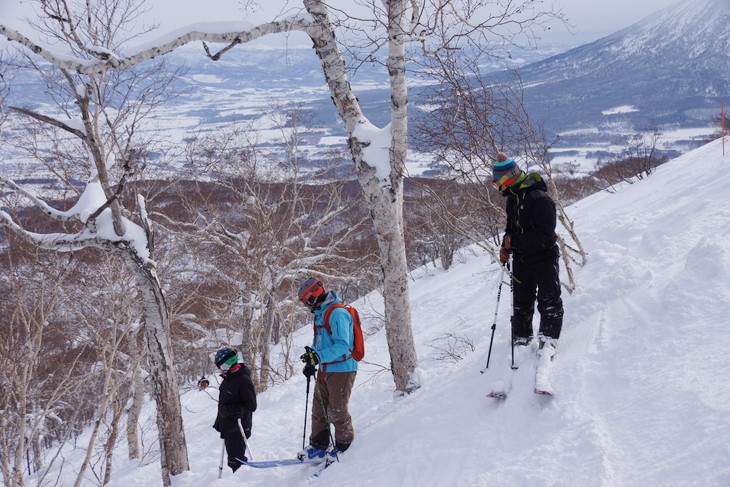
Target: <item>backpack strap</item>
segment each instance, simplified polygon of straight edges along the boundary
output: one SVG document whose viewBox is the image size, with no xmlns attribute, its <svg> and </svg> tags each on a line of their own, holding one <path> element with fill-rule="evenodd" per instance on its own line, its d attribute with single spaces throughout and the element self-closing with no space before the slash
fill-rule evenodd
<svg viewBox="0 0 730 487">
<path fill-rule="evenodd" d="M 324 315 L 323 320 L 324 325 L 318 325 L 314 324 L 314 329 L 315 341 L 316 339 L 316 332 L 318 329 L 325 328 L 330 336 L 332 334 L 331 327 L 329 321 L 331 313 L 337 308 L 345 308 L 345 306 L 340 303 L 333 303 L 327 310 Z"/>
<path fill-rule="evenodd" d="M 316 344 L 316 335 L 317 329 L 325 328 L 330 336 L 332 334 L 331 327 L 329 320 L 332 313 L 336 308 L 341 308 L 346 309 L 346 306 L 341 303 L 333 303 L 326 311 L 323 318 L 323 325 L 314 325 L 314 334 L 315 346 Z M 327 362 L 330 364 L 344 362 L 350 358 L 352 358 L 351 352 L 350 355 L 343 359 L 332 362 Z M 325 364 L 321 364 L 324 366 Z"/>
<path fill-rule="evenodd" d="M 331 327 L 329 323 L 329 319 L 332 312 L 337 308 L 345 308 L 345 306 L 341 303 L 333 303 L 327 310 L 323 318 L 324 326 L 327 330 L 330 335 L 331 333 Z"/>
</svg>

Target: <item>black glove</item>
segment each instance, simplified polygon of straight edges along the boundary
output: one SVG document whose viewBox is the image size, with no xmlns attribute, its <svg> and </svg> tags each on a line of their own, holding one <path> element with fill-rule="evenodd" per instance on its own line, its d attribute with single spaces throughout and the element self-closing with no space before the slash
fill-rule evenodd
<svg viewBox="0 0 730 487">
<path fill-rule="evenodd" d="M 306 364 L 303 370 L 303 374 L 308 378 L 309 378 L 315 375 L 317 370 L 315 366 L 310 364 Z"/>
<path fill-rule="evenodd" d="M 319 358 L 316 352 L 311 348 L 307 346 L 305 349 L 305 353 L 300 356 L 300 360 L 307 365 L 311 365 L 312 367 L 316 366 L 319 362 Z"/>
</svg>

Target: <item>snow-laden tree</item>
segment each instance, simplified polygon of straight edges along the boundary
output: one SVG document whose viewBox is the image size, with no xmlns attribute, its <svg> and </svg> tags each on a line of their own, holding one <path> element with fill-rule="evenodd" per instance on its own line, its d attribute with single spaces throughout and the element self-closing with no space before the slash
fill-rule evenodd
<svg viewBox="0 0 730 487">
<path fill-rule="evenodd" d="M 154 249 L 151 224 L 148 219 L 144 199 L 140 197 L 130 201 L 137 214 L 133 214 L 122 204 L 122 193 L 126 183 L 134 174 L 145 145 L 138 132 L 144 119 L 154 107 L 165 101 L 166 89 L 173 78 L 161 74 L 159 67 L 151 62 L 145 67 L 110 72 L 78 70 L 78 66 L 93 64 L 101 58 L 107 58 L 125 42 L 129 40 L 128 31 L 140 13 L 138 1 L 107 1 L 74 3 L 58 0 L 36 2 L 40 16 L 33 25 L 35 31 L 54 43 L 54 48 L 59 50 L 48 64 L 34 50 L 24 51 L 27 64 L 44 80 L 55 104 L 44 112 L 39 109 L 16 106 L 10 109 L 28 120 L 27 133 L 33 135 L 46 128 L 45 145 L 33 154 L 38 162 L 78 194 L 71 208 L 60 209 L 5 176 L 0 176 L 0 190 L 21 195 L 49 219 L 46 231 L 27 228 L 24 219 L 5 211 L 0 211 L 0 224 L 39 248 L 62 252 L 71 252 L 90 247 L 100 248 L 121 259 L 134 273 L 144 312 L 144 325 L 151 385 L 157 408 L 157 422 L 160 445 L 163 483 L 169 485 L 171 476 L 188 470 L 187 448 L 183 428 L 178 384 L 174 369 L 168 312 L 152 255 Z M 78 189 L 71 181 L 78 176 L 84 178 L 85 184 Z M 74 178 L 65 170 L 73 165 Z M 57 160 L 64 170 L 53 166 Z"/>
<path fill-rule="evenodd" d="M 418 365 L 411 324 L 403 219 L 403 185 L 408 144 L 407 85 L 408 45 L 420 43 L 427 55 L 454 48 L 465 39 L 482 43 L 500 26 L 517 31 L 528 30 L 539 17 L 540 2 L 536 0 L 521 0 L 498 2 L 483 0 L 367 0 L 351 2 L 346 13 L 340 3 L 317 0 L 303 0 L 303 8 L 288 17 L 257 25 L 242 22 L 238 28 L 225 31 L 207 26 L 192 26 L 186 34 L 171 38 L 164 38 L 154 46 L 134 51 L 86 50 L 97 58 L 90 62 L 58 55 L 11 29 L 0 25 L 0 34 L 23 45 L 37 55 L 56 65 L 85 74 L 92 74 L 125 69 L 194 41 L 225 43 L 226 47 L 213 55 L 205 45 L 207 54 L 213 59 L 218 59 L 233 47 L 267 35 L 300 32 L 306 33 L 311 39 L 336 109 L 343 122 L 359 182 L 365 194 L 373 221 L 379 248 L 385 300 L 386 329 L 396 390 L 407 393 L 419 387 L 416 372 Z M 351 44 L 359 62 L 382 59 L 389 78 L 391 117 L 387 127 L 375 127 L 363 112 L 349 80 L 343 49 L 348 47 L 351 33 L 357 33 L 360 44 Z"/>
</svg>

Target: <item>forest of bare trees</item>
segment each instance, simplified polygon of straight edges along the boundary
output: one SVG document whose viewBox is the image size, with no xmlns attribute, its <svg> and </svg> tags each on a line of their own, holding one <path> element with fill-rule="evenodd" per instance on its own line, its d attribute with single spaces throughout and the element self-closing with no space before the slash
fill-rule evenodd
<svg viewBox="0 0 730 487">
<path fill-rule="evenodd" d="M 75 466 L 77 486 L 92 476 L 102 486 L 113 477 L 112 451 L 124 435 L 130 458 L 148 462 L 160 459 L 163 485 L 189 468 L 179 394 L 210 369 L 209 354 L 222 344 L 239 345 L 260 390 L 293 375 L 290 334 L 307 321 L 291 300 L 300 279 L 312 275 L 324 279 L 350 300 L 375 289 L 382 291 L 386 307 L 381 322 L 388 339 L 395 390 L 406 394 L 419 388 L 409 308 L 408 271 L 429 261 L 449 268 L 459 249 L 475 241 L 492 252 L 502 212 L 480 180 L 501 146 L 526 154 L 528 164 L 544 161 L 547 149 L 524 111 L 516 113 L 515 133 L 500 133 L 478 142 L 472 175 L 442 180 L 407 180 L 404 167 L 409 146 L 407 67 L 416 61 L 444 84 L 463 78 L 470 67 L 445 55 L 467 45 L 490 53 L 492 35 L 502 43 L 510 41 L 510 28 L 525 32 L 556 14 L 524 0 L 491 13 L 490 2 L 445 0 L 437 4 L 400 0 L 362 3 L 367 15 L 358 18 L 318 0 L 304 0 L 299 15 L 230 33 L 193 32 L 124 58 L 116 55 L 140 34 L 131 28 L 144 12 L 142 1 L 100 0 L 83 3 L 36 1 L 39 15 L 30 25 L 49 42 L 39 45 L 23 34 L 0 24 L 0 34 L 24 47 L 2 65 L 42 77 L 50 102 L 40 107 L 2 104 L 1 130 L 12 125 L 13 136 L 3 140 L 54 183 L 38 189 L 0 174 L 0 257 L 4 271 L 0 284 L 0 312 L 12 332 L 1 337 L 3 372 L 0 435 L 0 471 L 7 485 L 25 486 L 24 474 L 34 472 L 43 480 L 55 462 L 63 462 L 62 446 L 75 443 L 82 428 L 91 428 L 83 464 Z M 296 31 L 310 35 L 338 115 L 348 138 L 349 154 L 328 153 L 328 163 L 342 175 L 348 167 L 353 178 L 333 178 L 329 166 L 313 175 L 297 152 L 297 128 L 309 125 L 294 111 L 270 113 L 279 119 L 286 156 L 273 161 L 260 151 L 254 128 L 230 126 L 218 133 L 192 135 L 182 146 L 160 139 L 144 124 L 174 97 L 175 70 L 163 69 L 164 54 L 193 41 L 225 45 L 209 59 L 219 59 L 229 49 L 262 36 Z M 368 121 L 349 82 L 350 69 L 342 52 L 357 53 L 353 64 L 380 59 L 390 76 L 391 124 L 377 128 Z M 147 392 L 156 405 L 156 424 L 141 424 L 139 413 Z M 349 46 L 339 45 L 334 32 L 344 29 L 361 36 Z M 426 149 L 443 157 L 452 151 L 432 147 Z M 182 170 L 161 172 L 166 163 Z M 385 134 L 387 146 L 375 144 Z M 484 107 L 479 99 L 472 114 Z M 468 137 L 484 137 L 478 129 Z"/>
</svg>

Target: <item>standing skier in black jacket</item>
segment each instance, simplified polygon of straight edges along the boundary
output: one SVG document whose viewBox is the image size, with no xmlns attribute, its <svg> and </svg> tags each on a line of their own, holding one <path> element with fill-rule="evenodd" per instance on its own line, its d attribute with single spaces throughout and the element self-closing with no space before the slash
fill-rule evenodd
<svg viewBox="0 0 730 487">
<path fill-rule="evenodd" d="M 559 249 L 556 236 L 556 205 L 548 194 L 546 184 L 538 174 L 523 172 L 512 159 L 500 152 L 493 168 L 493 184 L 507 200 L 506 208 L 507 222 L 500 252 L 500 261 L 504 265 L 512 254 L 513 292 L 513 340 L 515 345 L 527 345 L 533 338 L 532 322 L 536 297 L 537 308 L 541 318 L 539 328 L 539 348 L 552 357 L 562 328 L 563 307 L 559 277 Z"/>
<path fill-rule="evenodd" d="M 246 444 L 239 426 L 240 421 L 247 438 L 251 437 L 252 419 L 252 414 L 257 408 L 256 395 L 249 370 L 243 363 L 239 363 L 237 352 L 229 348 L 222 348 L 216 353 L 214 361 L 216 366 L 220 369 L 223 380 L 219 389 L 218 413 L 213 428 L 219 432 L 224 440 L 228 458 L 228 465 L 234 472 L 244 463 L 248 460 L 246 456 Z"/>
</svg>

